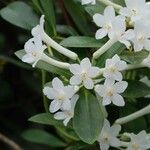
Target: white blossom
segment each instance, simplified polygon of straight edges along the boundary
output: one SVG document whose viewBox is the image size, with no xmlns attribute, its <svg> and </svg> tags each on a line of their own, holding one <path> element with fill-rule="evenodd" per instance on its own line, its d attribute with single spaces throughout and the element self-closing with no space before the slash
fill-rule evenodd
<svg viewBox="0 0 150 150">
<path fill-rule="evenodd" d="M 82 5 L 90 4 L 95 5 L 96 4 L 96 0 L 81 0 Z"/>
<path fill-rule="evenodd" d="M 53 113 L 59 110 L 60 109 L 66 110 L 70 110 L 71 106 L 71 104 L 70 100 L 73 96 L 75 93 L 74 87 L 69 85 L 68 86 L 64 86 L 61 80 L 56 77 L 52 81 L 52 87 L 47 87 L 49 86 L 44 87 L 43 92 L 48 98 L 52 100 L 52 101 L 49 108 L 50 112 Z"/>
<path fill-rule="evenodd" d="M 138 134 L 136 135 L 132 133 L 131 132 L 130 139 L 131 137 L 131 142 L 130 142 L 128 147 L 127 150 L 146 150 L 150 149 L 150 139 L 147 133 L 143 130 L 144 131 L 142 131 Z"/>
<path fill-rule="evenodd" d="M 103 76 L 107 79 L 112 79 L 117 81 L 121 81 L 123 77 L 122 78 L 122 73 L 120 71 L 124 70 L 127 66 L 127 63 L 124 61 L 120 60 L 120 58 L 117 54 L 115 55 L 110 59 L 107 59 L 106 61 L 105 68 L 103 72 Z"/>
<path fill-rule="evenodd" d="M 132 41 L 134 45 L 134 51 L 142 51 L 140 50 L 145 49 L 149 51 L 150 51 L 150 38 L 149 40 L 150 36 L 149 27 L 148 27 L 143 24 L 139 22 L 135 24 L 134 33 L 135 35 L 133 39 L 132 40 Z"/>
<path fill-rule="evenodd" d="M 40 19 L 40 21 L 39 25 L 38 25 L 32 29 L 32 34 L 34 37 L 39 36 L 41 37 L 42 41 L 56 50 L 60 53 L 74 60 L 76 60 L 78 56 L 77 55 L 77 54 L 63 47 L 56 42 L 50 37 L 48 36 L 44 30 L 44 24 L 45 20 L 44 19 L 44 15 L 42 15 Z"/>
<path fill-rule="evenodd" d="M 108 37 L 116 42 L 118 41 L 126 45 L 127 48 L 129 48 L 131 44 L 130 44 L 129 40 L 131 40 L 134 36 L 133 31 L 131 29 L 127 31 L 126 30 L 126 26 L 125 17 L 121 16 L 122 15 L 116 16 L 115 15 L 115 11 L 113 7 L 111 6 L 107 6 L 104 11 L 104 15 L 98 14 L 98 13 L 93 16 L 93 19 L 97 26 L 101 27 L 101 29 L 97 30 L 96 34 L 95 35 L 96 39 L 101 39 L 107 35 L 108 33 Z"/>
<path fill-rule="evenodd" d="M 71 77 L 70 82 L 71 85 L 81 85 L 79 84 L 83 83 L 84 87 L 88 89 L 93 89 L 94 85 L 94 83 L 92 79 L 93 78 L 94 78 L 99 75 L 100 69 L 97 67 L 92 67 L 92 66 L 89 59 L 88 58 L 84 58 L 81 62 L 79 66 L 79 64 L 72 64 L 70 68 L 70 70 L 74 75 Z"/>
<path fill-rule="evenodd" d="M 95 90 L 99 96 L 100 96 L 104 99 L 102 99 L 102 104 L 105 106 L 110 104 L 111 103 L 112 103 L 117 106 L 124 106 L 125 104 L 125 102 L 123 98 L 120 94 L 124 92 L 126 89 L 128 85 L 129 84 L 125 81 L 116 82 L 112 80 L 108 80 L 106 79 L 103 86 L 101 83 L 100 85 L 96 85 Z"/>
<path fill-rule="evenodd" d="M 148 4 L 147 5 L 146 0 L 125 0 L 126 6 L 128 6 L 120 9 L 120 14 L 124 16 L 129 17 L 131 20 L 131 22 L 135 22 L 141 20 L 141 19 L 146 20 L 148 20 L 150 14 L 150 10 Z"/>
<path fill-rule="evenodd" d="M 99 137 L 97 141 L 99 142 L 100 146 L 100 150 L 108 150 L 110 146 L 115 147 L 120 147 L 121 145 L 120 146 L 120 141 L 117 137 L 120 131 L 121 131 L 121 127 L 120 125 L 116 125 L 110 126 L 110 125 L 109 121 L 105 119 L 104 121 L 104 125 L 101 132 Z"/>
<path fill-rule="evenodd" d="M 35 67 L 36 63 L 42 58 L 43 52 L 46 48 L 47 48 L 45 44 L 44 46 L 41 39 L 39 36 L 35 36 L 37 37 L 32 38 L 25 43 L 24 48 L 24 49 L 26 53 L 22 58 L 22 61 L 25 62 L 29 63 L 33 63 L 33 65 L 31 66 Z"/>
<path fill-rule="evenodd" d="M 74 114 L 74 109 L 77 101 L 79 97 L 77 94 L 73 96 L 70 101 L 71 103 L 71 108 L 68 110 L 63 110 L 62 108 L 62 111 L 60 111 L 54 114 L 54 118 L 58 120 L 63 120 L 64 125 L 67 126 L 67 125 L 71 118 L 73 118 Z"/>
<path fill-rule="evenodd" d="M 93 16 L 93 19 L 97 26 L 101 27 L 101 29 L 97 30 L 96 35 L 95 34 L 96 39 L 101 39 L 107 35 L 108 33 L 108 37 L 111 38 L 112 38 L 113 30 L 113 22 L 114 22 L 116 17 L 115 15 L 115 11 L 113 7 L 111 6 L 107 6 L 104 11 L 104 15 L 98 14 L 98 13 Z"/>
</svg>

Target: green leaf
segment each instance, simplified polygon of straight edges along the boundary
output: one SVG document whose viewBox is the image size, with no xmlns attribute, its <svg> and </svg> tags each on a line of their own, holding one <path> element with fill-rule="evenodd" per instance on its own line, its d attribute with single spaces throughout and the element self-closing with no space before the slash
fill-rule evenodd
<svg viewBox="0 0 150 150">
<path fill-rule="evenodd" d="M 76 140 L 76 141 L 80 139 L 78 137 L 72 128 L 70 127 L 64 127 L 63 123 L 61 123 L 63 122 L 55 119 L 54 119 L 53 115 L 49 113 L 42 113 L 37 115 L 36 115 L 28 119 L 29 121 L 45 125 L 50 125 L 55 126 L 58 130 L 60 132 L 65 136 L 68 138 L 73 139 L 71 140 Z"/>
<path fill-rule="evenodd" d="M 89 35 L 90 31 L 88 24 L 88 21 L 87 21 L 85 12 L 83 6 L 79 3 L 77 3 L 72 0 L 64 0 L 64 3 L 66 8 L 68 12 L 72 18 L 74 22 L 78 28 L 81 33 L 85 35 Z"/>
<path fill-rule="evenodd" d="M 45 1 L 41 0 L 32 0 L 34 4 L 41 13 L 42 14 L 46 15 L 45 16 L 46 24 L 45 22 L 46 30 L 48 33 L 49 34 L 52 36 L 56 36 L 56 22 L 54 8 L 53 0 L 43 0 Z"/>
<path fill-rule="evenodd" d="M 79 34 L 77 32 L 73 27 L 72 27 L 68 25 L 57 25 L 56 28 L 57 32 L 61 34 L 70 35 L 74 36 Z"/>
<path fill-rule="evenodd" d="M 85 143 L 81 142 L 77 142 L 72 145 L 66 148 L 68 149 L 65 150 L 79 150 L 84 149 L 89 147 L 89 145 Z"/>
<path fill-rule="evenodd" d="M 17 26 L 25 29 L 30 30 L 36 25 L 38 24 L 39 20 L 35 13 L 33 11 L 31 7 L 25 3 L 24 2 L 16 1 L 18 2 L 14 2 L 5 7 L 6 8 L 1 9 L 0 13 L 2 17 L 2 18 L 11 23 Z"/>
<path fill-rule="evenodd" d="M 97 59 L 97 64 L 96 65 L 100 67 L 104 67 L 105 63 L 108 58 L 111 58 L 116 54 L 120 55 L 123 50 L 125 50 L 126 46 L 125 48 L 124 44 L 122 44 L 119 42 L 118 42 L 113 45 L 103 54 Z"/>
<path fill-rule="evenodd" d="M 52 125 L 56 127 L 64 127 L 63 123 L 61 122 L 63 121 L 59 121 L 55 119 L 54 119 L 53 115 L 49 113 L 40 113 L 42 114 L 38 114 L 34 116 L 33 116 L 27 120 L 29 120 L 29 121 L 42 124 L 47 125 Z"/>
<path fill-rule="evenodd" d="M 66 146 L 66 144 L 58 138 L 51 134 L 46 132 L 47 131 L 44 131 L 40 129 L 29 129 L 27 130 L 22 133 L 22 137 L 26 140 L 30 142 L 33 142 L 38 144 L 42 144 L 52 147 L 62 147 Z"/>
<path fill-rule="evenodd" d="M 100 104 L 94 95 L 92 94 L 88 91 L 83 91 L 80 95 L 80 97 L 78 101 L 77 102 L 75 109 L 75 114 L 73 120 L 73 125 L 76 132 L 81 139 L 81 140 L 85 142 L 85 143 L 92 144 L 95 142 L 99 135 L 101 131 L 103 124 L 104 118 L 103 113 L 101 109 Z"/>
<path fill-rule="evenodd" d="M 105 5 L 101 3 L 101 4 L 92 5 L 86 6 L 85 7 L 86 12 L 89 13 L 93 18 L 93 14 L 94 15 L 97 13 L 103 14 L 104 10 L 106 6 Z"/>
<path fill-rule="evenodd" d="M 129 63 L 133 64 L 137 64 L 142 62 L 144 58 L 145 59 L 149 54 L 149 52 L 147 51 L 133 52 L 126 51 L 124 52 L 120 55 L 121 59 L 122 59 Z"/>
<path fill-rule="evenodd" d="M 150 94 L 150 87 L 149 87 L 145 84 L 139 81 L 133 80 L 128 80 L 127 83 L 128 81 L 128 86 L 126 90 L 123 94 L 124 97 L 131 98 L 138 98 L 146 96 Z"/>
<path fill-rule="evenodd" d="M 70 77 L 70 72 L 64 69 L 59 68 L 49 64 L 45 62 L 40 60 L 36 65 L 37 68 L 45 70 L 49 72 L 61 75 L 64 75 L 66 77 Z M 20 59 L 23 59 L 21 58 L 25 55 L 25 51 L 24 50 L 20 50 L 16 52 L 15 51 L 15 55 Z"/>
<path fill-rule="evenodd" d="M 63 42 L 62 40 L 60 44 L 65 47 L 73 47 L 77 48 L 76 47 L 82 48 L 86 48 L 90 47 L 88 48 L 100 47 L 105 43 L 101 41 L 103 40 L 96 40 L 95 38 L 84 36 L 72 36 L 70 37 L 69 37 L 63 40 Z"/>
</svg>

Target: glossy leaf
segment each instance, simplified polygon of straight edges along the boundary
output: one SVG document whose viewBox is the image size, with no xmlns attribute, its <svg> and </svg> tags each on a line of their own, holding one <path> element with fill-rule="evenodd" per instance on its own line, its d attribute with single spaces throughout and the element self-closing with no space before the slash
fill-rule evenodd
<svg viewBox="0 0 150 150">
<path fill-rule="evenodd" d="M 66 146 L 66 144 L 58 138 L 51 134 L 43 130 L 39 129 L 29 129 L 27 130 L 22 133 L 22 137 L 26 140 L 30 142 L 34 142 L 34 143 L 46 145 L 52 147 L 62 147 Z"/>
<path fill-rule="evenodd" d="M 92 94 L 88 91 L 82 91 L 82 93 L 80 93 L 80 97 L 78 101 L 77 102 L 75 109 L 75 114 L 73 120 L 73 125 L 76 132 L 81 139 L 81 140 L 85 142 L 85 143 L 92 144 L 95 142 L 99 135 L 101 131 L 103 124 L 103 122 L 104 118 L 103 113 L 101 109 L 100 104 L 94 95 Z"/>
<path fill-rule="evenodd" d="M 68 12 L 72 18 L 74 22 L 78 28 L 81 33 L 85 35 L 89 35 L 90 31 L 88 24 L 88 21 L 87 21 L 85 12 L 83 6 L 79 3 L 77 3 L 72 0 L 64 0 L 64 3 L 66 8 Z"/>
<path fill-rule="evenodd" d="M 73 47 L 77 48 L 75 47 L 84 48 L 89 48 L 87 47 L 91 48 L 98 47 L 98 48 L 102 46 L 104 43 L 102 40 L 96 40 L 96 39 L 92 37 L 82 36 L 72 36 L 67 38 L 62 41 L 61 42 L 60 44 L 65 47 Z"/>
<path fill-rule="evenodd" d="M 25 3 L 23 2 L 17 1 L 12 3 L 11 3 L 7 6 L 5 8 L 1 9 L 0 13 L 2 17 L 2 18 L 11 23 L 12 23 L 12 24 L 25 29 L 30 30 L 35 26 L 38 24 L 39 20 L 37 16 L 33 11 L 31 7 Z"/>
<path fill-rule="evenodd" d="M 124 52 L 120 55 L 121 59 L 122 59 L 129 63 L 133 64 L 137 64 L 142 62 L 144 58 L 145 59 L 149 54 L 149 52 L 147 51 L 134 52 L 132 51 L 133 52 L 126 51 Z"/>
<path fill-rule="evenodd" d="M 139 81 L 133 80 L 128 80 L 127 83 L 128 81 L 128 86 L 126 90 L 123 94 L 124 97 L 131 98 L 138 98 L 146 96 L 150 94 L 150 87 L 149 87 L 145 84 Z"/>
</svg>

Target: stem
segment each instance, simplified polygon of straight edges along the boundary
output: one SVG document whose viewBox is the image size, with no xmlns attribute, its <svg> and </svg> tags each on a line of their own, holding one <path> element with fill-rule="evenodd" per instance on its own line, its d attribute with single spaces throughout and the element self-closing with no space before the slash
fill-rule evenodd
<svg viewBox="0 0 150 150">
<path fill-rule="evenodd" d="M 51 38 L 44 32 L 43 31 L 43 36 L 42 37 L 44 42 L 47 43 L 47 44 L 55 49 L 60 53 L 70 58 L 71 59 L 76 60 L 78 56 L 77 55 L 77 54 L 63 47 L 56 42 Z"/>
<path fill-rule="evenodd" d="M 69 63 L 65 63 L 60 61 L 55 60 L 49 57 L 45 54 L 43 52 L 42 58 L 41 59 L 46 62 L 54 66 L 65 69 L 69 69 L 70 65 Z"/>
<path fill-rule="evenodd" d="M 117 10 L 119 10 L 123 7 L 120 5 L 116 4 L 109 0 L 97 0 L 100 2 L 108 6 L 112 6 Z"/>
<path fill-rule="evenodd" d="M 146 67 L 145 65 L 141 63 L 142 64 L 129 64 L 125 70 L 129 70 L 141 68 Z"/>
<path fill-rule="evenodd" d="M 51 57 L 52 56 L 53 58 L 53 52 L 50 46 L 47 46 L 48 50 L 48 51 Z"/>
<path fill-rule="evenodd" d="M 117 42 L 117 40 L 115 39 L 110 39 L 110 40 L 106 42 L 108 43 L 106 43 L 99 49 L 93 54 L 93 59 L 97 59 L 99 57 L 109 49 L 113 44 Z M 93 61 L 94 63 L 94 60 Z"/>
<path fill-rule="evenodd" d="M 125 117 L 123 117 L 119 119 L 118 119 L 114 122 L 117 124 L 121 124 L 119 125 L 127 123 L 138 118 L 148 114 L 150 113 L 150 103 L 149 105 L 142 109 L 134 113 L 132 113 L 132 114 Z"/>
<path fill-rule="evenodd" d="M 8 146 L 9 144 L 9 147 L 13 150 L 22 150 L 22 148 L 17 144 L 13 141 L 4 135 L 0 133 L 0 141 L 1 141 L 7 144 Z"/>
<path fill-rule="evenodd" d="M 43 93 L 43 101 L 44 107 L 46 112 L 49 112 L 48 102 L 46 97 Z M 43 88 L 46 82 L 46 71 L 42 70 L 42 86 Z"/>
</svg>

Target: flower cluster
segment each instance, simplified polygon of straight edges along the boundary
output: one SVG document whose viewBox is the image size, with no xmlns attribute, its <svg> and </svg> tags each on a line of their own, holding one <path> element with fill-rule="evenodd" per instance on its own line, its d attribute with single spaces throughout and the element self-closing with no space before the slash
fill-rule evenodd
<svg viewBox="0 0 150 150">
<path fill-rule="evenodd" d="M 101 98 L 103 109 L 107 105 L 113 104 L 120 107 L 124 106 L 125 102 L 122 94 L 124 93 L 128 86 L 128 82 L 124 81 L 124 76 L 123 71 L 130 69 L 134 69 L 135 66 L 131 64 L 130 65 L 123 61 L 116 53 L 111 59 L 109 55 L 107 59 L 106 59 L 104 68 L 99 68 L 99 66 L 94 65 L 99 56 L 108 50 L 112 45 L 118 41 L 124 44 L 129 50 L 132 46 L 135 52 L 141 51 L 144 49 L 150 52 L 150 34 L 148 30 L 150 23 L 150 7 L 145 0 L 125 0 L 126 7 L 121 7 L 118 11 L 119 15 L 116 15 L 114 6 L 107 6 L 104 11 L 103 15 L 98 13 L 93 16 L 94 23 L 101 28 L 97 30 L 95 36 L 96 39 L 101 39 L 108 36 L 109 40 L 99 49 L 93 53 L 92 64 L 89 58 L 85 58 L 80 61 L 77 54 L 62 46 L 55 42 L 44 30 L 44 16 L 41 17 L 39 25 L 38 25 L 32 29 L 32 38 L 25 43 L 24 48 L 26 54 L 22 57 L 22 61 L 29 63 L 34 67 L 37 65 L 38 61 L 44 61 L 49 64 L 62 69 L 66 69 L 72 75 L 69 79 L 65 77 L 65 81 L 61 80 L 56 77 L 50 83 L 45 85 L 43 89 L 44 94 L 50 100 L 49 110 L 54 116 L 55 120 L 63 120 L 63 124 L 66 126 L 73 117 L 76 105 L 80 99 L 80 89 L 89 90 L 90 94 Z M 121 126 L 117 122 L 111 127 L 108 120 L 104 119 L 104 124 L 102 130 L 97 141 L 99 142 L 101 150 L 108 150 L 110 146 L 113 147 L 120 147 L 127 148 L 127 150 L 145 150 L 150 148 L 150 135 L 143 131 L 136 135 L 132 133 L 128 136 L 127 142 L 123 142 L 119 133 L 121 130 Z M 53 56 L 45 52 L 50 46 L 58 52 L 74 61 L 78 61 L 80 63 L 74 63 L 62 62 L 53 58 Z M 149 56 L 143 60 L 143 62 L 135 67 L 150 67 L 150 53 Z M 96 5 L 96 0 L 81 0 L 83 5 L 88 4 Z M 148 86 L 150 86 L 148 78 L 144 76 L 140 81 L 144 83 Z M 150 106 L 149 105 L 146 109 L 139 112 L 137 114 L 142 116 L 147 110 Z M 137 118 L 133 115 L 134 116 L 129 116 L 129 120 L 133 117 Z M 112 4 L 109 0 L 107 0 L 107 3 Z M 149 98 L 149 95 L 145 97 Z"/>
<path fill-rule="evenodd" d="M 108 150 L 110 146 L 113 147 L 117 148 L 122 147 L 126 148 L 128 150 L 148 150 L 150 147 L 150 135 L 145 132 L 144 130 L 137 134 L 137 135 L 133 133 L 129 134 L 125 133 L 128 141 L 130 140 L 130 142 L 125 142 L 120 140 L 118 137 L 119 137 L 119 133 L 121 130 L 121 126 L 116 124 L 115 124 L 112 126 L 111 127 L 109 121 L 105 119 L 103 127 L 98 139 L 96 140 L 99 142 L 100 148 L 102 150 Z"/>
<path fill-rule="evenodd" d="M 103 73 L 104 78 L 105 76 L 105 80 L 104 85 L 96 85 L 95 90 L 102 98 L 103 96 L 103 103 L 102 103 L 105 107 L 105 105 L 109 105 L 111 102 L 117 106 L 124 106 L 125 104 L 123 97 L 120 94 L 124 92 L 126 89 L 128 85 L 126 81 L 122 81 L 123 77 L 122 78 L 122 73 L 119 71 L 123 71 L 127 66 L 126 62 L 125 61 L 121 61 L 118 55 L 115 55 L 112 59 L 108 59 L 106 60 L 106 64 Z M 118 82 L 115 82 L 116 81 Z"/>
</svg>

